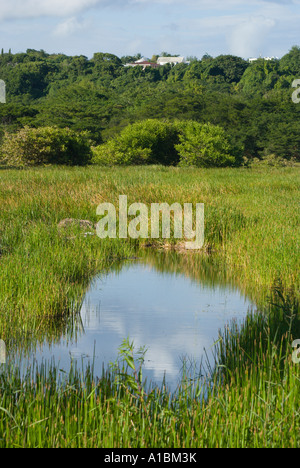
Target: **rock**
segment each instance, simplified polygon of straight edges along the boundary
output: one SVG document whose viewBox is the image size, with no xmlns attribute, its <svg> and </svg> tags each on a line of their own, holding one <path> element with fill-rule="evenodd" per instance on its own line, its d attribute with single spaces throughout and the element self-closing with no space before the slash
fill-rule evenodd
<svg viewBox="0 0 300 468">
<path fill-rule="evenodd" d="M 68 218 L 63 220 L 58 223 L 58 228 L 60 229 L 74 227 L 78 227 L 86 230 L 90 230 L 94 229 L 94 225 L 91 221 L 87 220 L 76 219 L 70 218 Z"/>
</svg>

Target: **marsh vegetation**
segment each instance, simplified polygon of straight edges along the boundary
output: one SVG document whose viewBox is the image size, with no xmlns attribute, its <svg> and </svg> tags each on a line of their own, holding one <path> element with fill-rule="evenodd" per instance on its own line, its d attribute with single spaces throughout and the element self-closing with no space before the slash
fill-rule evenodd
<svg viewBox="0 0 300 468">
<path fill-rule="evenodd" d="M 247 168 L 213 169 L 170 168 L 158 166 L 121 168 L 102 168 L 94 166 L 82 168 L 51 167 L 22 170 L 1 170 L 0 185 L 1 216 L 0 221 L 0 337 L 6 342 L 8 354 L 18 342 L 26 350 L 46 341 L 54 343 L 64 334 L 67 326 L 71 329 L 90 281 L 98 274 L 107 271 L 122 259 L 135 256 L 140 252 L 159 269 L 179 270 L 197 281 L 210 269 L 217 270 L 220 282 L 224 277 L 257 304 L 257 312 L 249 315 L 238 329 L 233 324 L 221 331 L 216 349 L 216 366 L 209 378 L 191 384 L 187 378 L 171 397 L 163 386 L 152 389 L 143 386 L 143 376 L 138 371 L 145 355 L 128 342 L 122 344 L 120 366 L 102 370 L 104 375 L 94 375 L 92 369 L 87 369 L 83 376 L 78 368 L 58 379 L 58 369 L 50 364 L 29 368 L 26 376 L 21 376 L 18 368 L 1 368 L 0 383 L 0 446 L 5 447 L 281 447 L 299 447 L 299 371 L 299 366 L 292 361 L 292 340 L 300 337 L 299 318 L 299 168 Z M 86 235 L 79 225 L 71 225 L 64 230 L 58 227 L 61 220 L 68 218 L 97 222 L 96 207 L 105 200 L 118 204 L 119 193 L 126 193 L 130 204 L 137 201 L 149 204 L 156 201 L 205 203 L 205 245 L 202 252 L 179 254 L 176 259 L 166 255 L 163 266 L 156 256 L 146 254 L 152 249 L 166 249 L 165 239 L 159 239 L 154 243 L 137 240 L 101 239 Z M 176 248 L 176 239 L 170 239 L 168 249 Z"/>
</svg>

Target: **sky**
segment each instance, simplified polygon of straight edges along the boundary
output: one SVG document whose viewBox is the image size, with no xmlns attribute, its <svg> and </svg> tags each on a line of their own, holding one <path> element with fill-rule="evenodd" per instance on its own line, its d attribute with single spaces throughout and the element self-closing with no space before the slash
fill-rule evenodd
<svg viewBox="0 0 300 468">
<path fill-rule="evenodd" d="M 0 0 L 0 46 L 6 53 L 10 48 L 13 53 L 23 52 L 30 48 L 38 50 L 42 49 L 49 53 L 64 53 L 68 55 L 84 55 L 91 58 L 95 52 L 106 52 L 121 56 L 139 53 L 149 58 L 164 51 L 188 57 L 193 56 L 200 58 L 207 53 L 215 57 L 221 54 L 232 54 L 245 58 L 274 56 L 279 58 L 285 54 L 295 45 L 300 45 L 300 0 L 144 0 Z"/>
</svg>

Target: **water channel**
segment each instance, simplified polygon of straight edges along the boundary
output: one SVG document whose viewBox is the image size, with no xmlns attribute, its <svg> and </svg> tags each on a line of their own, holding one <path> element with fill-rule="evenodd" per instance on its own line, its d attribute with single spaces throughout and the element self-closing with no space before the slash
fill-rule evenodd
<svg viewBox="0 0 300 468">
<path fill-rule="evenodd" d="M 148 381 L 160 385 L 164 378 L 170 390 L 175 390 L 181 378 L 183 366 L 193 369 L 194 375 L 200 374 L 200 363 L 208 359 L 213 362 L 214 345 L 221 330 L 233 320 L 241 322 L 253 306 L 250 300 L 235 286 L 216 273 L 216 266 L 207 269 L 199 275 L 192 274 L 190 265 L 186 265 L 177 253 L 171 257 L 161 253 L 154 257 L 126 260 L 106 274 L 101 274 L 94 278 L 86 292 L 82 305 L 76 333 L 72 337 L 67 333 L 53 343 L 45 342 L 37 348 L 31 357 L 38 363 L 52 360 L 67 372 L 72 362 L 76 362 L 80 367 L 92 362 L 96 375 L 101 376 L 104 364 L 105 368 L 118 357 L 118 349 L 124 339 L 128 337 L 134 343 L 136 350 L 141 346 L 145 346 L 148 350 L 145 357 L 144 374 Z"/>
</svg>

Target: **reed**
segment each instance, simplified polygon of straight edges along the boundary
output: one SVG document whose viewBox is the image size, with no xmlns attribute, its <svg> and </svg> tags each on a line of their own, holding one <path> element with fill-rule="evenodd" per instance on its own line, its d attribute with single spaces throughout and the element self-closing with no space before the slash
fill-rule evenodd
<svg viewBox="0 0 300 468">
<path fill-rule="evenodd" d="M 96 206 L 106 200 L 118 205 L 119 194 L 126 194 L 129 202 L 205 203 L 206 221 L 205 247 L 202 253 L 182 254 L 179 265 L 173 265 L 170 252 L 168 268 L 182 268 L 196 280 L 209 268 L 215 268 L 215 274 L 239 287 L 257 303 L 260 314 L 248 317 L 242 328 L 237 330 L 234 325 L 221 332 L 216 349 L 217 370 L 209 381 L 199 381 L 190 386 L 185 379 L 176 395 L 169 395 L 164 387 L 155 389 L 150 399 L 139 399 L 130 385 L 116 388 L 115 374 L 108 370 L 98 379 L 90 369 L 84 377 L 75 369 L 62 379 L 56 367 L 29 369 L 25 377 L 16 369 L 3 369 L 0 378 L 0 447 L 295 447 L 299 446 L 299 366 L 292 362 L 291 339 L 299 337 L 299 173 L 298 168 L 273 168 L 192 170 L 188 169 L 153 167 L 131 168 L 52 168 L 0 171 L 0 337 L 6 341 L 8 348 L 13 348 L 16 341 L 22 342 L 25 349 L 45 339 L 55 341 L 64 333 L 67 325 L 71 329 L 87 286 L 95 274 L 108 269 L 123 258 L 142 252 L 147 255 L 142 242 L 126 240 L 100 240 L 95 236 L 86 236 L 76 227 L 62 232 L 57 225 L 64 218 L 86 219 L 97 223 Z M 158 244 L 163 247 L 164 242 L 161 238 Z"/>
<path fill-rule="evenodd" d="M 269 335 L 267 349 L 258 337 L 256 347 L 257 356 L 246 363 L 239 343 L 234 349 L 236 341 L 233 327 L 232 332 L 220 336 L 230 347 L 230 356 L 222 364 L 222 376 L 227 375 L 220 385 L 220 367 L 210 380 L 199 381 L 196 386 L 183 384 L 172 396 L 163 385 L 159 388 L 148 388 L 143 383 L 137 385 L 131 365 L 121 372 L 121 381 L 117 369 L 105 371 L 98 379 L 89 368 L 83 376 L 75 367 L 67 376 L 61 377 L 57 368 L 44 366 L 28 369 L 24 378 L 16 369 L 4 371 L 0 377 L 0 447 L 53 448 L 86 448 L 104 447 L 137 448 L 197 448 L 204 447 L 221 448 L 300 447 L 300 417 L 299 404 L 300 376 L 299 367 L 291 362 L 291 345 L 286 345 L 284 354 L 281 341 L 275 346 Z M 131 362 L 132 347 L 123 362 Z M 125 350 L 123 345 L 123 358 Z"/>
</svg>

